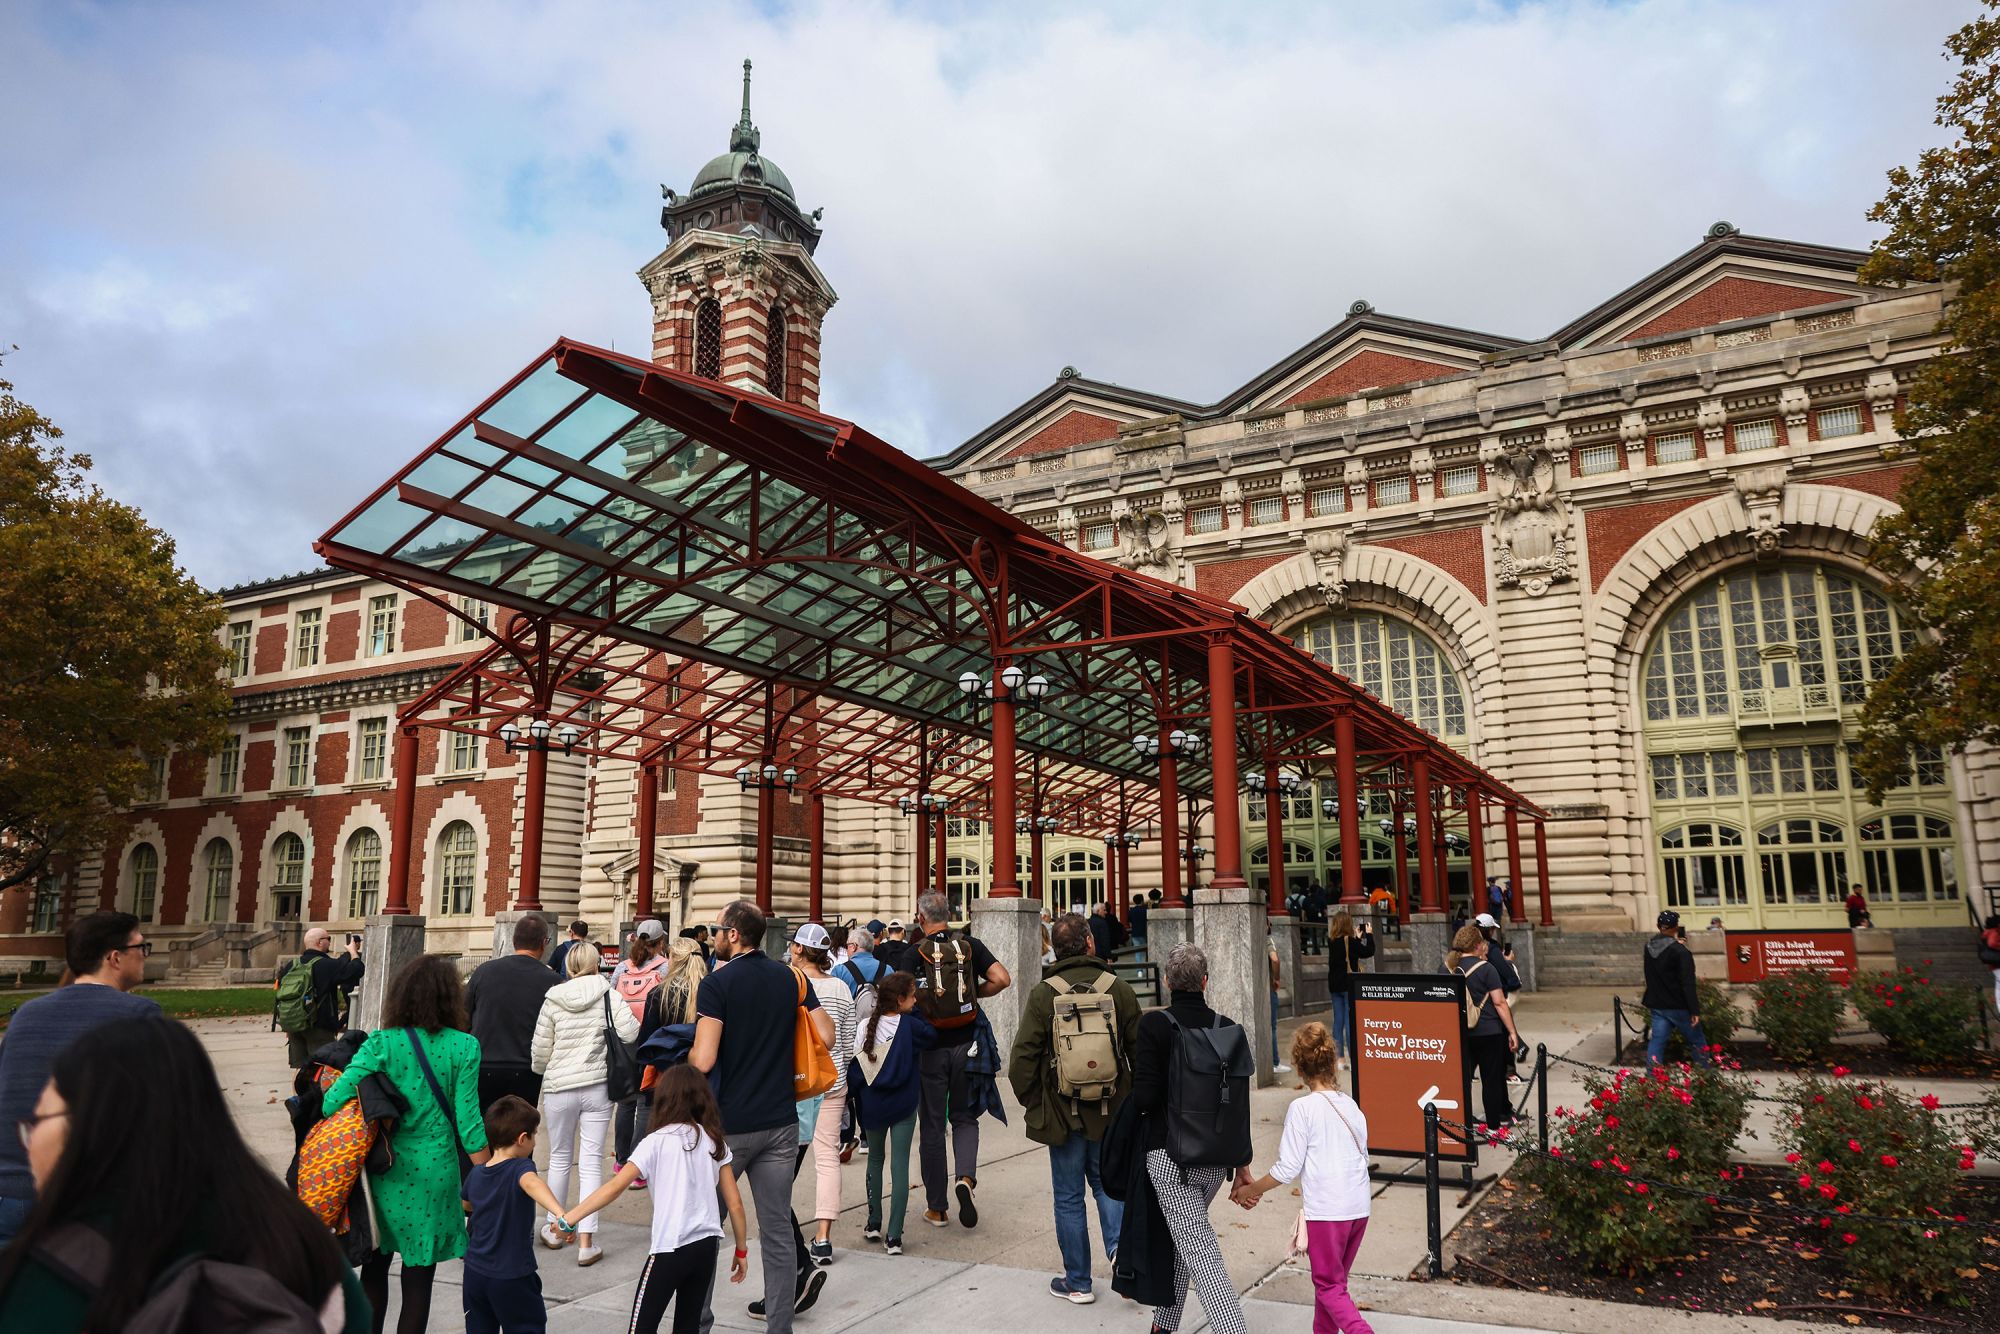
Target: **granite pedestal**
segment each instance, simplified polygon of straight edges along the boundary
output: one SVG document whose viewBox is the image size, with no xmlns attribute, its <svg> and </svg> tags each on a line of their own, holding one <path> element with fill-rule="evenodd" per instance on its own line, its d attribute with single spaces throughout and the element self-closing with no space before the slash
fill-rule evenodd
<svg viewBox="0 0 2000 1334">
<path fill-rule="evenodd" d="M 379 915 L 366 918 L 363 930 L 363 955 L 366 965 L 363 979 L 353 995 L 348 1023 L 350 1027 L 371 1031 L 380 1026 L 388 986 L 399 971 L 413 959 L 425 953 L 426 917 L 412 915 Z"/>
</svg>

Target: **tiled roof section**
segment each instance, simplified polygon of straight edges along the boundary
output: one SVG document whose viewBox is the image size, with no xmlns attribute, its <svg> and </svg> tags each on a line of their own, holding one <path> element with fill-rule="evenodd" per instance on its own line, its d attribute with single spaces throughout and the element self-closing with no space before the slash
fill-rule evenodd
<svg viewBox="0 0 2000 1334">
<path fill-rule="evenodd" d="M 230 601 L 241 600 L 261 593 L 279 590 L 329 579 L 352 578 L 350 573 L 323 566 L 316 568 L 279 575 L 223 587 L 215 590 L 217 596 Z"/>
</svg>

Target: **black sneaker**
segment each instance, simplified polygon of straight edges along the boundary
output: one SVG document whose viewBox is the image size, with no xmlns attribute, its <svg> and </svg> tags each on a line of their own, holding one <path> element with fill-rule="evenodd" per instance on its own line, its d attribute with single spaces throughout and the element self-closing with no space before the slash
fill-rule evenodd
<svg viewBox="0 0 2000 1334">
<path fill-rule="evenodd" d="M 863 1236 L 864 1241 L 871 1242 L 878 1242 L 882 1240 L 881 1225 L 877 1222 L 870 1222 L 864 1227 Z"/>
<path fill-rule="evenodd" d="M 833 1251 L 829 1240 L 816 1240 L 808 1242 L 808 1251 L 811 1261 L 816 1265 L 822 1267 L 830 1266 L 833 1262 Z"/>
<path fill-rule="evenodd" d="M 885 1255 L 903 1255 L 903 1246 L 902 1239 L 898 1236 L 892 1236 L 885 1241 Z"/>
<path fill-rule="evenodd" d="M 794 1314 L 806 1312 L 815 1304 L 827 1279 L 827 1275 L 824 1270 L 815 1268 L 795 1297 Z"/>
<path fill-rule="evenodd" d="M 977 1227 L 978 1215 L 974 1199 L 974 1185 L 970 1178 L 960 1177 L 956 1185 L 956 1196 L 959 1207 L 959 1221 L 962 1226 L 968 1228 Z"/>
</svg>

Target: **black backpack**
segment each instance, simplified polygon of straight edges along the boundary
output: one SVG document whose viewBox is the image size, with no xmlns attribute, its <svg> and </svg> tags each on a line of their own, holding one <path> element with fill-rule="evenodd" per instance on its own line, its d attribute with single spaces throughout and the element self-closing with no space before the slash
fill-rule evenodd
<svg viewBox="0 0 2000 1334">
<path fill-rule="evenodd" d="M 1187 1029 L 1168 1014 L 1176 1038 L 1169 1065 L 1165 1115 L 1167 1156 L 1184 1168 L 1201 1166 L 1235 1168 L 1247 1164 L 1252 1156 L 1250 1086 L 1256 1062 L 1243 1027 L 1217 1016 L 1211 1028 Z"/>
</svg>

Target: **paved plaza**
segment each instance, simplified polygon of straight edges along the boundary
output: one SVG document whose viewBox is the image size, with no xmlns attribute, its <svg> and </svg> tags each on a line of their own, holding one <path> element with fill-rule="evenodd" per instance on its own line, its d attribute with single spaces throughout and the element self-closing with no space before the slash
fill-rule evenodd
<svg viewBox="0 0 2000 1334">
<path fill-rule="evenodd" d="M 1147 1312 L 1113 1295 L 1101 1262 L 1095 1275 L 1099 1301 L 1089 1308 L 1059 1304 L 1047 1296 L 1048 1278 L 1059 1271 L 1044 1150 L 1026 1140 L 1010 1097 L 1010 1126 L 983 1122 L 978 1229 L 918 1227 L 915 1201 L 904 1256 L 892 1258 L 859 1241 L 865 1159 L 858 1155 L 844 1176 L 844 1213 L 834 1232 L 837 1258 L 819 1304 L 801 1320 L 801 1330 L 896 1332 L 944 1328 L 957 1332 L 1033 1330 L 1061 1334 L 1146 1329 Z M 1828 1327 L 1602 1304 L 1551 1295 L 1420 1281 L 1425 1258 L 1424 1195 L 1420 1186 L 1382 1184 L 1376 1194 L 1370 1229 L 1356 1265 L 1355 1290 L 1377 1331 L 1455 1334 L 1491 1329 L 1550 1330 L 1592 1334 L 1638 1318 L 1672 1329 L 1776 1331 Z M 1310 1273 L 1284 1253 L 1297 1205 L 1283 1192 L 1247 1215 L 1220 1200 L 1212 1214 L 1253 1331 L 1307 1331 L 1312 1322 Z M 538 1251 L 552 1332 L 607 1330 L 629 1316 L 633 1286 L 645 1254 L 649 1199 L 633 1192 L 605 1211 L 604 1260 L 587 1270 L 574 1264 L 574 1251 Z M 290 1135 L 281 1104 L 290 1083 L 282 1045 L 259 1019 L 234 1019 L 199 1024 L 249 1142 L 278 1171 L 290 1155 Z M 1578 988 L 1532 994 L 1519 1010 L 1523 1036 L 1576 1059 L 1601 1063 L 1610 1060 L 1609 990 Z M 1253 1097 L 1257 1165 L 1274 1156 L 1285 1108 L 1297 1092 L 1289 1085 L 1258 1091 Z M 754 1244 L 749 1279 L 742 1287 L 719 1286 L 715 1304 L 719 1329 L 757 1329 L 745 1306 L 761 1290 Z M 458 1332 L 457 1264 L 441 1265 L 432 1330 Z M 1552 1065 L 1551 1105 L 1578 1101 L 1583 1070 Z M 1443 1198 L 1446 1232 L 1466 1213 L 1456 1189 Z M 805 1172 L 794 1194 L 802 1218 L 811 1210 L 812 1176 Z M 1482 1156 L 1480 1179 L 1511 1164 L 1512 1154 Z M 1775 1156 L 1765 1135 L 1745 1143 L 1746 1157 Z M 1207 1329 L 1192 1298 L 1185 1331 Z"/>
</svg>

